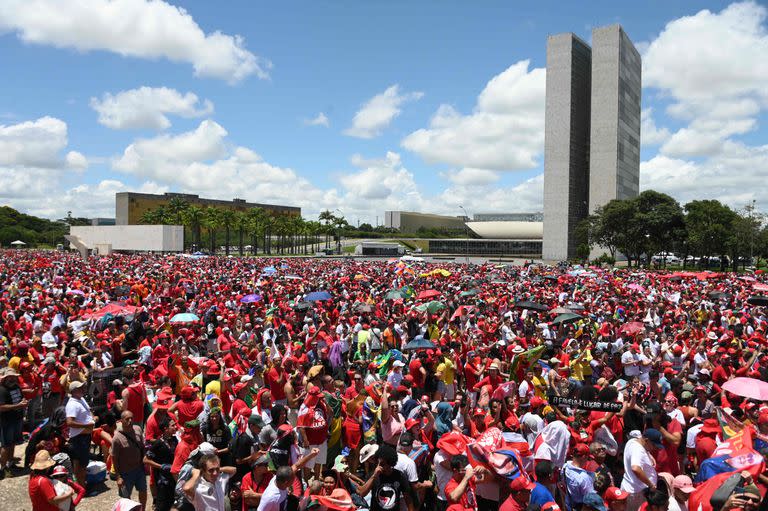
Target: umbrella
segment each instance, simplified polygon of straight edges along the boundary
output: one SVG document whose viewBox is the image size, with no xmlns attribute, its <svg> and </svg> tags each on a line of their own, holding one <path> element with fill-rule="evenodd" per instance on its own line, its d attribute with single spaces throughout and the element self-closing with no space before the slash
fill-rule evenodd
<svg viewBox="0 0 768 511">
<path fill-rule="evenodd" d="M 285 275 L 284 278 L 290 280 L 302 280 L 302 277 L 301 277 L 297 275 Z"/>
<path fill-rule="evenodd" d="M 446 305 L 438 301 L 431 301 L 425 304 L 422 304 L 416 307 L 416 310 L 420 312 L 428 311 L 428 312 L 433 314 L 442 309 L 446 308 Z"/>
<path fill-rule="evenodd" d="M 557 315 L 566 314 L 572 313 L 572 310 L 568 308 L 564 307 L 558 307 L 556 308 L 551 310 L 550 313 L 553 314 Z"/>
<path fill-rule="evenodd" d="M 249 294 L 244 296 L 240 299 L 241 303 L 254 303 L 262 300 L 262 296 L 258 294 Z"/>
<path fill-rule="evenodd" d="M 627 286 L 628 288 L 629 289 L 641 292 L 645 292 L 647 290 L 642 286 L 641 285 L 634 283 L 632 283 Z"/>
<path fill-rule="evenodd" d="M 181 313 L 174 315 L 170 320 L 170 324 L 188 323 L 198 322 L 200 318 L 196 315 L 191 313 Z"/>
<path fill-rule="evenodd" d="M 312 292 L 307 294 L 305 298 L 306 301 L 323 301 L 332 299 L 332 295 L 326 291 L 318 291 L 316 292 Z"/>
<path fill-rule="evenodd" d="M 708 294 L 709 297 L 716 300 L 721 299 L 727 299 L 731 297 L 728 293 L 721 291 L 710 291 Z"/>
<path fill-rule="evenodd" d="M 628 335 L 633 336 L 645 331 L 645 325 L 641 322 L 630 322 L 623 325 L 622 326 L 619 331 Z"/>
<path fill-rule="evenodd" d="M 552 324 L 564 324 L 574 322 L 584 318 L 581 315 L 570 312 L 566 313 L 560 314 L 552 321 Z"/>
<path fill-rule="evenodd" d="M 84 295 L 86 294 L 81 290 L 79 289 L 69 289 L 66 294 Z"/>
<path fill-rule="evenodd" d="M 10 245 L 17 246 L 21 246 L 26 245 L 26 243 L 20 240 L 16 240 L 12 242 L 11 241 Z"/>
<path fill-rule="evenodd" d="M 384 299 L 388 300 L 392 300 L 403 299 L 407 298 L 407 294 L 404 292 L 400 290 L 393 289 L 389 291 L 385 295 Z"/>
<path fill-rule="evenodd" d="M 747 299 L 747 303 L 758 306 L 768 306 L 768 296 L 758 295 L 754 296 L 752 296 Z"/>
<path fill-rule="evenodd" d="M 435 349 L 435 345 L 430 341 L 419 335 L 405 345 L 403 349 L 405 351 L 409 351 L 427 349 Z"/>
<path fill-rule="evenodd" d="M 545 305 L 540 303 L 529 301 L 521 301 L 515 303 L 515 307 L 537 311 L 547 311 L 548 307 Z"/>
<path fill-rule="evenodd" d="M 112 316 L 129 316 L 133 315 L 140 310 L 140 307 L 129 305 L 119 302 L 113 302 L 96 311 L 91 312 L 83 315 L 83 319 L 100 319 L 108 314 L 112 314 Z"/>
<path fill-rule="evenodd" d="M 440 291 L 434 290 L 427 290 L 420 292 L 417 296 L 417 298 L 421 300 L 426 299 L 433 298 L 441 295 Z"/>
<path fill-rule="evenodd" d="M 584 311 L 585 309 L 585 307 L 581 304 L 570 304 L 572 305 L 568 305 L 567 308 L 568 309 L 572 311 Z"/>
<path fill-rule="evenodd" d="M 754 378 L 741 377 L 737 377 L 725 382 L 722 386 L 723 389 L 733 394 L 748 398 L 764 401 L 768 401 L 768 383 Z"/>
<path fill-rule="evenodd" d="M 262 269 L 262 275 L 271 275 L 277 272 L 277 269 L 273 266 L 269 266 Z"/>
<path fill-rule="evenodd" d="M 460 293 L 460 297 L 465 297 L 474 296 L 480 293 L 480 289 L 470 289 L 472 290 L 465 291 Z"/>
<path fill-rule="evenodd" d="M 308 302 L 299 302 L 295 304 L 294 304 L 293 308 L 299 311 L 303 310 L 307 310 L 311 308 L 311 304 Z"/>
</svg>

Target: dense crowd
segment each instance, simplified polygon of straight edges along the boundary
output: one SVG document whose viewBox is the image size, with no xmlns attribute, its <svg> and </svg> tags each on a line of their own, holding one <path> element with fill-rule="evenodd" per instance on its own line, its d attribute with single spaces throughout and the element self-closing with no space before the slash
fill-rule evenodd
<svg viewBox="0 0 768 511">
<path fill-rule="evenodd" d="M 108 476 L 116 481 L 121 494 L 114 510 L 144 509 L 151 491 L 154 510 L 243 511 L 347 510 L 526 511 L 710 511 L 766 509 L 768 477 L 763 456 L 768 448 L 768 317 L 760 293 L 768 290 L 760 271 L 747 275 L 541 266 L 433 264 L 400 260 L 278 259 L 115 255 L 84 260 L 70 254 L 19 250 L 0 253 L 0 462 L 4 478 L 29 470 L 29 494 L 33 511 L 73 510 Z M 14 458 L 14 447 L 26 444 L 23 459 Z"/>
</svg>

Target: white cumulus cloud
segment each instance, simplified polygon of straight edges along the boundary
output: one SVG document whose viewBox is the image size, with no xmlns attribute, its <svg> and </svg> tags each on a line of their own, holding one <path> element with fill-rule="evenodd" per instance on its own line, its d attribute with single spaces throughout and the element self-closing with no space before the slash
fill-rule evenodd
<svg viewBox="0 0 768 511">
<path fill-rule="evenodd" d="M 208 100 L 201 101 L 194 93 L 189 92 L 182 94 L 175 89 L 164 87 L 144 87 L 118 92 L 117 94 L 105 93 L 101 99 L 93 97 L 90 101 L 90 106 L 99 114 L 98 123 L 113 129 L 148 129 L 161 130 L 170 127 L 171 123 L 167 116 L 169 114 L 187 118 L 201 117 L 209 115 L 213 112 L 213 104 Z"/>
<path fill-rule="evenodd" d="M 444 163 L 457 167 L 466 167 L 499 170 L 513 170 L 530 169 L 538 166 L 544 145 L 545 69 L 539 68 L 529 70 L 529 60 L 524 60 L 514 64 L 490 80 L 479 96 L 473 112 L 467 115 L 462 114 L 450 105 L 442 104 L 432 118 L 429 128 L 416 130 L 403 139 L 401 146 L 416 153 L 429 163 Z"/>
<path fill-rule="evenodd" d="M 238 35 L 230 35 L 217 31 L 206 34 L 186 10 L 161 0 L 4 0 L 0 5 L 0 32 L 15 32 L 23 42 L 87 51 L 103 50 L 131 57 L 150 59 L 166 59 L 176 62 L 185 62 L 192 65 L 196 76 L 222 79 L 234 84 L 253 74 L 261 78 L 267 78 L 271 64 L 246 49 L 244 39 Z"/>
<path fill-rule="evenodd" d="M 330 126 L 330 122 L 327 116 L 323 112 L 319 112 L 314 118 L 310 119 L 305 119 L 304 124 L 308 126 L 321 126 L 328 127 Z"/>
<path fill-rule="evenodd" d="M 422 92 L 400 93 L 399 85 L 395 84 L 375 96 L 365 103 L 355 115 L 352 122 L 352 126 L 344 131 L 346 135 L 359 138 L 370 139 L 377 136 L 400 114 L 402 105 L 407 102 L 417 100 L 424 96 Z"/>
<path fill-rule="evenodd" d="M 62 161 L 60 153 L 67 145 L 67 124 L 59 119 L 46 116 L 33 121 L 27 121 L 11 125 L 0 125 L 0 165 L 51 168 L 59 166 Z"/>
</svg>

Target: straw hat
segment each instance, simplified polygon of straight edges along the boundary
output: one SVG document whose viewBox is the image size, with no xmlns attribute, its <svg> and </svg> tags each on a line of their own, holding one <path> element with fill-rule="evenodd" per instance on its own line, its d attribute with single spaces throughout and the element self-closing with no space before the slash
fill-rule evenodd
<svg viewBox="0 0 768 511">
<path fill-rule="evenodd" d="M 56 463 L 51 457 L 50 453 L 46 450 L 40 450 L 35 456 L 34 461 L 31 466 L 31 470 L 44 470 L 54 466 Z"/>
</svg>

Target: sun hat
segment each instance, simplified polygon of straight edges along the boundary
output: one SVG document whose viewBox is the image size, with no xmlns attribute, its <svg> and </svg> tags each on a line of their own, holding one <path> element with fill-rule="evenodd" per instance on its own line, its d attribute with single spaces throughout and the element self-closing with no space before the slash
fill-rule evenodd
<svg viewBox="0 0 768 511">
<path fill-rule="evenodd" d="M 51 457 L 50 452 L 46 450 L 42 450 L 37 452 L 35 456 L 34 461 L 31 466 L 31 470 L 44 470 L 49 468 L 55 465 L 55 461 Z"/>
<path fill-rule="evenodd" d="M 464 435 L 456 431 L 451 431 L 441 436 L 436 445 L 440 449 L 444 451 L 450 456 L 454 456 L 466 453 L 467 446 L 469 439 Z"/>
<path fill-rule="evenodd" d="M 367 461 L 377 453 L 379 445 L 375 444 L 368 444 L 363 446 L 360 452 L 359 459 L 362 464 Z"/>
</svg>

